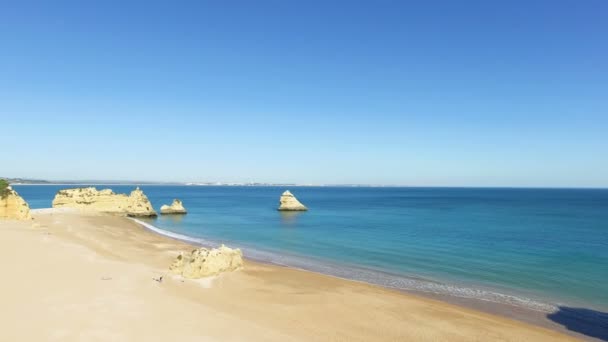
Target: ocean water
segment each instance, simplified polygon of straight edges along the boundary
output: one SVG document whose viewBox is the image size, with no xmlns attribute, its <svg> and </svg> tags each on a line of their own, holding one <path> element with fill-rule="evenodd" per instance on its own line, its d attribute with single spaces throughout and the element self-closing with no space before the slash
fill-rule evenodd
<svg viewBox="0 0 608 342">
<path fill-rule="evenodd" d="M 285 187 L 141 186 L 156 209 L 175 198 L 181 199 L 189 211 L 188 215 L 144 220 L 147 225 L 158 232 L 205 245 L 222 243 L 243 248 L 246 256 L 259 260 L 301 268 L 397 288 L 474 298 L 526 307 L 536 310 L 550 312 L 557 306 L 579 307 L 608 312 L 608 190 L 578 189 L 404 188 L 340 187 L 293 187 L 289 189 L 311 210 L 307 212 L 287 213 L 276 211 L 278 199 Z M 14 186 L 33 208 L 49 208 L 55 193 L 66 186 Z M 116 192 L 130 192 L 134 186 L 109 186 Z"/>
</svg>

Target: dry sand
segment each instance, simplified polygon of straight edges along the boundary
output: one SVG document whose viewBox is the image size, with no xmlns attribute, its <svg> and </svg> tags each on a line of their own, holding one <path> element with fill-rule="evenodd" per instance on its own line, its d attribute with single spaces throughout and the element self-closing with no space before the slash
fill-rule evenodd
<svg viewBox="0 0 608 342">
<path fill-rule="evenodd" d="M 365 284 L 298 270 L 247 261 L 243 270 L 200 281 L 184 280 L 167 274 L 166 270 L 179 251 L 193 249 L 190 245 L 160 236 L 125 218 L 105 216 L 88 216 L 68 212 L 38 211 L 30 222 L 0 221 L 0 266 L 2 270 L 0 326 L 0 341 L 202 341 L 211 340 L 234 341 L 453 341 L 568 341 L 575 338 L 551 330 L 439 301 Z M 164 275 L 162 283 L 152 280 Z"/>
</svg>

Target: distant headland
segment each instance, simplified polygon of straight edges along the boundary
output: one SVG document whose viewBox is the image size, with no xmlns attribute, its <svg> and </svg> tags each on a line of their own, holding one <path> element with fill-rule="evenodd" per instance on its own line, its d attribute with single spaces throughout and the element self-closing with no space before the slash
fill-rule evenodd
<svg viewBox="0 0 608 342">
<path fill-rule="evenodd" d="M 150 181 L 126 180 L 51 180 L 27 178 L 18 178 L 4 177 L 0 176 L 0 179 L 4 179 L 12 185 L 136 185 L 157 185 L 190 186 L 259 186 L 282 187 L 304 187 L 309 186 L 326 187 L 402 187 L 402 185 L 385 185 L 363 184 L 318 184 L 306 183 L 302 184 L 298 183 L 280 183 L 258 182 L 172 182 Z"/>
<path fill-rule="evenodd" d="M 5 180 L 12 185 L 171 185 L 202 186 L 302 186 L 313 185 L 309 184 L 303 185 L 291 183 L 273 183 L 251 182 L 172 182 L 150 181 L 126 180 L 49 180 L 25 178 L 19 178 L 1 177 L 0 178 Z"/>
</svg>

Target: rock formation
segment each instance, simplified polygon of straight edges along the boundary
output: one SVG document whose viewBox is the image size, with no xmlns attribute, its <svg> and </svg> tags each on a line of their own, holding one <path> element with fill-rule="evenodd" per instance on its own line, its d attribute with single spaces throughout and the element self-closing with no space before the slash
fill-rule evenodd
<svg viewBox="0 0 608 342">
<path fill-rule="evenodd" d="M 185 278 L 196 279 L 216 275 L 223 272 L 233 271 L 243 266 L 242 253 L 240 249 L 232 249 L 222 245 L 218 248 L 212 249 L 199 248 L 194 250 L 188 254 L 180 254 L 170 267 L 170 271 L 176 274 L 180 274 Z"/>
<path fill-rule="evenodd" d="M 187 212 L 182 203 L 179 199 L 174 199 L 171 205 L 162 205 L 160 211 L 161 214 L 186 214 Z"/>
<path fill-rule="evenodd" d="M 31 219 L 30 210 L 29 206 L 25 200 L 17 194 L 18 193 L 9 186 L 8 186 L 1 190 L 0 197 L 0 219 L 5 219 L 26 220 Z"/>
<path fill-rule="evenodd" d="M 281 195 L 280 200 L 280 205 L 278 209 L 278 210 L 283 211 L 304 211 L 308 210 L 306 206 L 299 202 L 295 196 L 288 190 Z"/>
<path fill-rule="evenodd" d="M 138 188 L 132 191 L 130 195 L 122 194 L 116 194 L 110 189 L 97 190 L 94 186 L 86 188 L 80 188 L 61 190 L 57 193 L 53 201 L 53 208 L 64 208 L 62 207 L 76 208 L 85 211 L 92 211 L 134 217 L 148 217 L 157 215 L 146 195 Z"/>
</svg>

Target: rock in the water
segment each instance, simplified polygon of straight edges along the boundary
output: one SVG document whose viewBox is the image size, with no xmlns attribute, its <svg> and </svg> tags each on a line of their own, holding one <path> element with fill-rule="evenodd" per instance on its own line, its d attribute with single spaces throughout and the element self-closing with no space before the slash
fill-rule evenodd
<svg viewBox="0 0 608 342">
<path fill-rule="evenodd" d="M 97 190 L 94 186 L 86 188 L 80 188 L 61 190 L 57 193 L 53 201 L 53 208 L 61 208 L 66 207 L 71 208 L 75 208 L 86 211 L 92 211 L 120 215 L 135 217 L 148 217 L 157 215 L 146 195 L 138 188 L 132 191 L 130 195 L 122 194 L 116 194 L 110 189 Z"/>
<path fill-rule="evenodd" d="M 233 271 L 243 266 L 242 253 L 240 249 L 232 249 L 222 245 L 219 247 L 211 250 L 203 248 L 196 249 L 188 254 L 180 254 L 170 267 L 170 271 L 176 274 L 180 274 L 185 278 L 196 279 L 216 275 L 223 272 Z"/>
<path fill-rule="evenodd" d="M 161 214 L 186 214 L 187 212 L 182 203 L 179 199 L 174 199 L 171 205 L 162 205 L 160 211 Z"/>
<path fill-rule="evenodd" d="M 4 219 L 27 220 L 31 219 L 30 210 L 29 206 L 25 200 L 14 190 L 10 186 L 6 186 L 0 193 L 0 219 Z"/>
<path fill-rule="evenodd" d="M 278 209 L 278 210 L 283 211 L 304 211 L 308 210 L 308 208 L 298 201 L 296 197 L 288 190 L 281 195 L 280 200 L 280 205 Z"/>
</svg>

